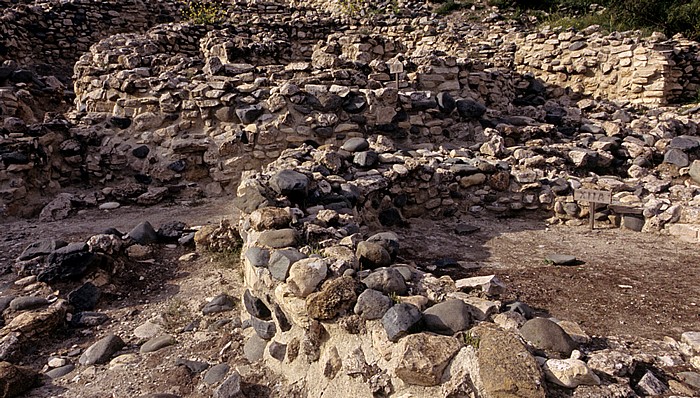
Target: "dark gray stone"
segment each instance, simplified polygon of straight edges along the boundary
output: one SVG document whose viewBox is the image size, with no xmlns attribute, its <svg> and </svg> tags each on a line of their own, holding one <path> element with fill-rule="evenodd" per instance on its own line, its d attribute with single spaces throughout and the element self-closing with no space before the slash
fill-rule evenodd
<svg viewBox="0 0 700 398">
<path fill-rule="evenodd" d="M 665 152 L 664 157 L 664 163 L 671 164 L 680 167 L 678 168 L 687 167 L 690 163 L 689 158 L 687 154 L 681 150 L 674 148 L 670 148 Z"/>
<path fill-rule="evenodd" d="M 129 237 L 135 241 L 140 244 L 145 245 L 156 243 L 158 239 L 158 235 L 156 231 L 151 224 L 147 221 L 143 221 L 136 226 L 128 233 Z"/>
<path fill-rule="evenodd" d="M 9 305 L 10 309 L 17 311 L 21 311 L 30 310 L 50 305 L 49 304 L 49 301 L 42 297 L 36 297 L 26 296 L 24 297 L 18 297 L 12 300 Z"/>
<path fill-rule="evenodd" d="M 203 314 L 207 315 L 208 314 L 216 313 L 220 312 L 229 311 L 233 309 L 235 305 L 235 299 L 227 294 L 220 294 L 207 303 L 202 310 Z"/>
<path fill-rule="evenodd" d="M 366 285 L 368 288 L 388 294 L 406 295 L 408 289 L 403 276 L 399 271 L 393 268 L 386 268 L 374 271 L 362 280 L 362 283 Z"/>
<path fill-rule="evenodd" d="M 481 228 L 476 226 L 477 225 L 465 224 L 458 224 L 456 225 L 455 226 L 455 233 L 458 235 L 462 236 L 472 234 L 481 230 Z"/>
<path fill-rule="evenodd" d="M 262 300 L 254 296 L 247 288 L 244 293 L 243 298 L 244 305 L 247 311 L 251 316 L 264 320 L 272 320 L 271 312 Z"/>
<path fill-rule="evenodd" d="M 461 99 L 456 101 L 456 107 L 459 114 L 462 118 L 469 119 L 478 119 L 482 117 L 487 109 L 485 106 L 473 100 L 469 99 Z"/>
<path fill-rule="evenodd" d="M 15 164 L 27 164 L 30 162 L 30 158 L 26 154 L 19 152 L 9 152 L 0 154 L 0 161 L 7 166 Z"/>
<path fill-rule="evenodd" d="M 73 306 L 76 311 L 89 311 L 94 309 L 101 296 L 101 290 L 90 282 L 87 282 L 68 294 L 68 302 Z"/>
<path fill-rule="evenodd" d="M 255 122 L 264 112 L 264 108 L 259 105 L 252 105 L 250 106 L 243 107 L 235 109 L 236 114 L 243 124 L 251 124 Z"/>
<path fill-rule="evenodd" d="M 270 259 L 270 250 L 262 248 L 256 246 L 252 246 L 247 249 L 245 255 L 246 259 L 255 267 L 267 267 Z"/>
<path fill-rule="evenodd" d="M 437 100 L 433 97 L 424 97 L 412 99 L 411 104 L 411 108 L 413 112 L 422 111 L 438 108 Z"/>
<path fill-rule="evenodd" d="M 188 246 L 192 247 L 195 246 L 195 242 L 194 238 L 195 236 L 195 232 L 191 232 L 183 235 L 178 239 L 178 243 L 182 246 Z"/>
<path fill-rule="evenodd" d="M 588 44 L 584 41 L 576 41 L 569 46 L 569 51 L 575 51 L 580 50 L 586 47 L 587 45 Z"/>
<path fill-rule="evenodd" d="M 272 341 L 268 346 L 268 351 L 271 357 L 281 362 L 284 360 L 286 353 L 287 345 L 274 341 Z"/>
<path fill-rule="evenodd" d="M 350 93 L 346 98 L 342 106 L 343 110 L 351 114 L 360 113 L 365 109 L 367 105 L 367 101 L 365 97 L 360 93 Z"/>
<path fill-rule="evenodd" d="M 359 167 L 364 168 L 368 168 L 372 167 L 376 165 L 379 159 L 378 154 L 374 151 L 361 151 L 363 152 L 358 152 L 354 154 L 353 160 L 353 164 Z"/>
<path fill-rule="evenodd" d="M 577 259 L 574 255 L 558 254 L 550 254 L 545 257 L 546 261 L 552 264 L 557 265 L 573 265 L 577 263 Z"/>
<path fill-rule="evenodd" d="M 0 297 L 0 314 L 6 310 L 9 306 L 10 302 L 16 298 L 15 296 L 2 296 L 4 297 Z"/>
<path fill-rule="evenodd" d="M 564 356 L 569 357 L 572 351 L 578 348 L 577 345 L 569 335 L 556 323 L 546 318 L 535 318 L 526 322 L 520 329 L 521 336 L 533 346 L 538 349 L 559 353 Z"/>
<path fill-rule="evenodd" d="M 105 314 L 96 312 L 80 312 L 73 315 L 71 319 L 70 324 L 75 327 L 92 327 L 100 325 L 109 320 L 109 316 Z"/>
<path fill-rule="evenodd" d="M 418 308 L 410 304 L 402 303 L 395 305 L 386 312 L 381 321 L 388 338 L 390 341 L 395 342 L 405 335 L 419 331 L 422 323 L 422 314 Z"/>
<path fill-rule="evenodd" d="M 369 149 L 369 142 L 365 138 L 357 137 L 353 137 L 344 142 L 340 149 L 353 153 L 364 151 Z"/>
<path fill-rule="evenodd" d="M 126 117 L 113 116 L 109 118 L 109 124 L 120 129 L 125 129 L 131 126 L 132 122 L 131 118 L 127 117 Z"/>
<path fill-rule="evenodd" d="M 254 334 L 248 339 L 244 345 L 243 349 L 244 355 L 246 359 L 251 362 L 257 362 L 263 358 L 264 351 L 268 341 L 263 339 L 256 334 Z"/>
<path fill-rule="evenodd" d="M 140 159 L 144 159 L 149 155 L 150 151 L 149 147 L 145 145 L 142 145 L 137 147 L 132 150 L 132 155 L 137 158 Z"/>
<path fill-rule="evenodd" d="M 210 367 L 209 366 L 208 362 L 188 360 L 182 358 L 178 358 L 175 363 L 176 366 L 184 366 L 188 368 L 192 373 L 198 374 L 203 372 Z"/>
<path fill-rule="evenodd" d="M 687 151 L 695 149 L 700 147 L 700 137 L 685 135 L 680 135 L 682 136 L 675 137 L 671 140 L 668 146 L 671 148 L 678 149 L 682 151 Z"/>
<path fill-rule="evenodd" d="M 97 254 L 85 251 L 88 247 L 83 243 L 71 244 L 56 250 L 49 255 L 47 259 L 47 265 L 37 276 L 37 280 L 41 282 L 49 283 L 79 278 L 85 274 L 90 267 L 97 265 L 102 258 Z"/>
<path fill-rule="evenodd" d="M 213 366 L 206 372 L 202 380 L 206 384 L 211 386 L 220 382 L 230 370 L 230 366 L 226 363 L 222 363 Z"/>
<path fill-rule="evenodd" d="M 67 365 L 52 369 L 46 372 L 45 375 L 52 379 L 55 379 L 60 378 L 70 373 L 75 369 L 75 365 L 71 364 L 67 364 Z"/>
<path fill-rule="evenodd" d="M 305 198 L 307 194 L 309 181 L 307 176 L 294 170 L 285 169 L 287 170 L 281 170 L 270 178 L 270 187 L 279 194 L 287 196 L 294 199 Z"/>
<path fill-rule="evenodd" d="M 246 213 L 250 213 L 260 207 L 267 202 L 267 198 L 263 194 L 259 188 L 254 186 L 246 186 L 238 192 L 238 196 L 233 199 L 233 205 L 237 208 Z"/>
<path fill-rule="evenodd" d="M 282 282 L 286 281 L 289 274 L 289 269 L 295 262 L 307 257 L 296 249 L 283 249 L 281 250 L 274 250 L 270 256 L 270 261 L 267 267 L 272 275 L 272 277 Z"/>
<path fill-rule="evenodd" d="M 187 226 L 184 222 L 178 221 L 172 221 L 161 225 L 157 232 L 158 237 L 159 241 L 166 242 L 176 242 L 181 237 L 183 232 Z"/>
<path fill-rule="evenodd" d="M 447 92 L 439 92 L 436 97 L 438 108 L 441 112 L 445 114 L 449 114 L 456 109 L 456 102 L 454 98 Z"/>
<path fill-rule="evenodd" d="M 19 257 L 19 260 L 24 261 L 40 256 L 48 255 L 58 249 L 67 245 L 68 243 L 60 240 L 48 239 L 46 240 L 38 241 L 31 244 L 25 248 L 25 249 Z"/>
<path fill-rule="evenodd" d="M 641 232 L 645 224 L 645 220 L 643 216 L 629 215 L 625 214 L 622 218 L 622 226 L 627 229 L 638 232 Z"/>
<path fill-rule="evenodd" d="M 251 325 L 259 337 L 265 340 L 271 340 L 275 336 L 276 332 L 276 327 L 274 321 L 267 321 L 259 319 L 255 317 L 251 317 Z"/>
<path fill-rule="evenodd" d="M 173 171 L 176 173 L 181 173 L 186 170 L 187 166 L 187 161 L 183 159 L 181 159 L 171 163 L 168 165 L 168 169 Z"/>
<path fill-rule="evenodd" d="M 522 315 L 525 319 L 530 319 L 534 316 L 534 312 L 532 308 L 528 305 L 524 303 L 519 301 L 514 302 L 506 305 L 506 310 L 509 311 L 516 312 Z"/>
<path fill-rule="evenodd" d="M 175 338 L 169 335 L 161 335 L 153 338 L 149 340 L 141 346 L 139 351 L 143 354 L 145 353 L 154 352 L 166 347 L 176 344 L 177 342 Z"/>
<path fill-rule="evenodd" d="M 109 334 L 92 345 L 80 356 L 79 363 L 86 366 L 96 364 L 106 363 L 111 357 L 115 353 L 125 345 L 121 338 L 113 334 Z"/>
<path fill-rule="evenodd" d="M 385 267 L 391 265 L 391 256 L 387 250 L 381 245 L 377 243 L 363 241 L 358 244 L 356 251 L 356 255 L 362 266 L 367 269 L 372 269 L 380 267 Z"/>
<path fill-rule="evenodd" d="M 423 319 L 426 329 L 435 333 L 446 335 L 452 335 L 457 332 L 469 329 L 472 324 L 471 312 L 469 306 L 461 300 L 455 299 L 450 299 L 434 305 L 423 312 Z"/>
<path fill-rule="evenodd" d="M 241 380 L 240 375 L 236 372 L 227 377 L 226 379 L 214 392 L 213 398 L 239 398 L 242 396 L 241 387 Z"/>
<path fill-rule="evenodd" d="M 61 247 L 56 249 L 52 254 L 62 255 L 66 255 L 83 252 L 87 251 L 89 248 L 87 244 L 83 242 L 73 242 Z"/>
<path fill-rule="evenodd" d="M 367 289 L 358 296 L 357 302 L 354 308 L 354 313 L 366 320 L 381 319 L 392 306 L 392 300 L 388 297 L 379 291 L 371 289 Z"/>
<path fill-rule="evenodd" d="M 275 304 L 273 308 L 275 318 L 279 327 L 282 332 L 286 332 L 292 329 L 292 325 L 290 321 L 289 321 L 287 316 L 284 312 L 279 305 Z"/>
</svg>

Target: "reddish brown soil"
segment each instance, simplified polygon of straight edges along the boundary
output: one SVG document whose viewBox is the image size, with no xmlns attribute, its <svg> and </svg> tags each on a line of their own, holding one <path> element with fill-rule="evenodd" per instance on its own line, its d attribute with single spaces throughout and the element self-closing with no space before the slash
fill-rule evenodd
<svg viewBox="0 0 700 398">
<path fill-rule="evenodd" d="M 400 231 L 404 259 L 425 265 L 441 258 L 451 258 L 478 269 L 451 267 L 441 271 L 455 278 L 480 275 L 496 274 L 509 287 L 504 299 L 518 299 L 555 317 L 578 322 L 590 335 L 630 335 L 651 338 L 670 336 L 678 339 L 682 332 L 696 329 L 700 321 L 700 254 L 695 245 L 682 242 L 673 237 L 643 233 L 602 226 L 591 232 L 587 227 L 549 226 L 540 218 L 530 216 L 526 218 L 466 218 L 460 221 L 480 227 L 480 231 L 462 237 L 453 233 L 457 220 L 432 221 L 428 220 L 411 220 L 411 227 Z M 553 253 L 575 255 L 582 263 L 576 266 L 556 266 L 547 264 L 543 259 Z"/>
</svg>

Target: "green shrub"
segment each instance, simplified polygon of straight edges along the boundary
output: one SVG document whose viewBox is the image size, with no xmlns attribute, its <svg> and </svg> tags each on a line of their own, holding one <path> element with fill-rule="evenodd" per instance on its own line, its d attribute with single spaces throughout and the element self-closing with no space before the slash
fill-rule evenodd
<svg viewBox="0 0 700 398">
<path fill-rule="evenodd" d="M 184 6 L 182 10 L 183 19 L 199 25 L 207 25 L 216 24 L 224 22 L 228 14 L 226 5 L 222 1 L 214 0 L 183 0 Z"/>
<path fill-rule="evenodd" d="M 488 4 L 503 9 L 514 9 L 518 12 L 538 10 L 550 13 L 544 22 L 555 26 L 574 27 L 579 28 L 595 24 L 601 25 L 605 30 L 634 30 L 638 29 L 648 33 L 655 31 L 662 31 L 669 37 L 679 32 L 691 39 L 700 40 L 700 0 L 546 0 L 488 0 Z M 605 7 L 604 11 L 600 12 L 592 10 L 593 5 Z"/>
</svg>

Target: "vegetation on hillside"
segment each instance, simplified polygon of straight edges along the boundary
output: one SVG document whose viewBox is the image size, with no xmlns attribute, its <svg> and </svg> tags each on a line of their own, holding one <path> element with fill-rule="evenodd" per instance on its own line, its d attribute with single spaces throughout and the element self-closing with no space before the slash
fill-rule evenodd
<svg viewBox="0 0 700 398">
<path fill-rule="evenodd" d="M 227 6 L 223 1 L 215 0 L 182 0 L 183 5 L 182 12 L 183 19 L 196 24 L 205 25 L 209 25 L 221 23 L 227 18 Z"/>
<path fill-rule="evenodd" d="M 580 28 L 593 24 L 597 24 L 607 30 L 634 30 L 639 29 L 649 33 L 653 31 L 660 31 L 669 36 L 679 33 L 690 39 L 700 40 L 700 0 L 543 0 L 488 0 L 488 4 L 497 6 L 502 9 L 512 9 L 519 13 L 525 12 L 539 14 L 542 20 L 551 25 L 570 26 Z"/>
</svg>

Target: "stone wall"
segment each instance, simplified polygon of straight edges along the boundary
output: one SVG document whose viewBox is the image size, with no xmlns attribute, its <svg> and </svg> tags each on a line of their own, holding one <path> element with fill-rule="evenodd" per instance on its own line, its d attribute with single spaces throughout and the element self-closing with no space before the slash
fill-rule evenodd
<svg viewBox="0 0 700 398">
<path fill-rule="evenodd" d="M 158 23 L 170 22 L 180 18 L 177 3 L 172 1 L 143 1 L 139 0 L 107 1 L 75 0 L 67 2 L 54 1 L 37 3 L 27 2 L 12 8 L 4 9 L 0 17 L 0 60 L 12 59 L 24 66 L 41 65 L 47 68 L 68 67 L 95 42 L 110 35 L 122 32 L 141 32 Z"/>
<path fill-rule="evenodd" d="M 521 36 L 516 40 L 518 47 L 515 61 L 516 69 L 524 73 L 532 73 L 552 87 L 555 95 L 562 95 L 564 87 L 582 95 L 625 101 L 645 105 L 659 105 L 682 102 L 695 99 L 700 85 L 700 58 L 697 54 L 697 44 L 682 40 L 666 40 L 660 33 L 642 39 L 637 33 L 629 32 L 602 35 L 595 26 L 580 32 L 548 30 Z"/>
</svg>

